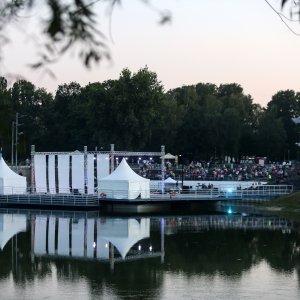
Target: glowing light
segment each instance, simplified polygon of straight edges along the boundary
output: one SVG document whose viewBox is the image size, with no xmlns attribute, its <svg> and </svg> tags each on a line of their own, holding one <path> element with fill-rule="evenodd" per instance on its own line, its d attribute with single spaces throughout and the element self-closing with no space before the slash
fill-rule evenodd
<svg viewBox="0 0 300 300">
<path fill-rule="evenodd" d="M 108 243 L 106 243 L 105 246 L 105 248 L 108 248 Z"/>
<path fill-rule="evenodd" d="M 93 248 L 96 248 L 96 244 L 97 243 L 93 242 Z"/>
<path fill-rule="evenodd" d="M 230 208 L 227 210 L 228 214 L 232 214 L 232 209 Z"/>
<path fill-rule="evenodd" d="M 232 193 L 233 191 L 233 189 L 232 188 L 228 188 L 227 191 L 228 193 Z"/>
<path fill-rule="evenodd" d="M 139 245 L 138 248 L 139 251 L 141 251 L 141 245 Z"/>
<path fill-rule="evenodd" d="M 149 250 L 152 251 L 152 246 L 150 244 Z"/>
</svg>

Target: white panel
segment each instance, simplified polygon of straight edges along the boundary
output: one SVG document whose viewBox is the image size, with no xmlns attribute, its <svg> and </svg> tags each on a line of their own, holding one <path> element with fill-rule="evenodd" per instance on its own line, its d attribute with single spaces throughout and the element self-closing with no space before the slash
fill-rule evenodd
<svg viewBox="0 0 300 300">
<path fill-rule="evenodd" d="M 59 217 L 58 224 L 58 243 L 57 254 L 60 255 L 65 255 L 69 256 L 69 225 L 70 219 L 60 218 Z"/>
<path fill-rule="evenodd" d="M 93 219 L 88 219 L 87 222 L 87 257 L 93 257 L 94 255 L 94 228 L 95 220 Z"/>
<path fill-rule="evenodd" d="M 81 257 L 85 256 L 84 255 L 84 225 L 85 221 L 84 219 L 80 219 L 79 221 L 75 223 L 73 221 L 72 226 L 72 256 Z"/>
<path fill-rule="evenodd" d="M 49 217 L 48 237 L 48 253 L 51 254 L 55 254 L 55 228 L 56 218 L 54 217 Z"/>
<path fill-rule="evenodd" d="M 55 155 L 49 155 L 48 158 L 48 173 L 49 187 L 49 191 L 51 194 L 55 194 L 56 193 L 55 180 Z"/>
<path fill-rule="evenodd" d="M 88 194 L 94 194 L 95 191 L 94 186 L 94 155 L 92 154 L 88 154 L 87 157 L 87 180 Z"/>
<path fill-rule="evenodd" d="M 36 190 L 39 194 L 39 192 L 45 193 L 47 192 L 46 177 L 46 155 L 41 154 L 38 154 L 34 155 L 34 160 L 35 180 Z"/>
<path fill-rule="evenodd" d="M 100 179 L 109 175 L 109 155 L 107 154 L 97 154 L 97 180 L 99 181 Z"/>
<path fill-rule="evenodd" d="M 78 190 L 80 193 L 84 193 L 84 155 L 82 154 L 74 154 L 76 155 L 72 155 L 72 189 L 78 189 Z"/>
<path fill-rule="evenodd" d="M 58 179 L 59 189 L 59 193 L 70 193 L 69 180 L 69 155 L 58 155 Z"/>
<path fill-rule="evenodd" d="M 42 255 L 46 254 L 46 229 L 47 219 L 46 217 L 36 216 L 35 223 L 34 242 L 34 253 L 38 255 Z"/>
</svg>

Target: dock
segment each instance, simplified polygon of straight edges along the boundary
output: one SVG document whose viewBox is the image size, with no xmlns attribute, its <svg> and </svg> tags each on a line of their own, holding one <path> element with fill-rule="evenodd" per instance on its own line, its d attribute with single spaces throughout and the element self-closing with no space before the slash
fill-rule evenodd
<svg viewBox="0 0 300 300">
<path fill-rule="evenodd" d="M 268 201 L 293 192 L 293 186 L 287 185 L 265 185 L 256 189 L 232 190 L 228 190 L 212 189 L 208 190 L 171 191 L 163 193 L 156 191 L 152 191 L 149 198 L 140 199 L 142 198 L 130 199 L 126 198 L 126 194 L 120 196 L 120 191 L 118 191 L 118 199 L 97 194 L 92 195 L 86 194 L 60 194 L 38 193 L 32 193 L 12 195 L 0 195 L 0 207 L 40 208 L 45 209 L 63 209 L 92 210 L 101 210 L 101 208 L 108 206 L 134 207 L 135 206 L 174 205 L 197 203 L 203 203 L 230 202 L 234 201 L 240 203 L 259 202 Z"/>
</svg>

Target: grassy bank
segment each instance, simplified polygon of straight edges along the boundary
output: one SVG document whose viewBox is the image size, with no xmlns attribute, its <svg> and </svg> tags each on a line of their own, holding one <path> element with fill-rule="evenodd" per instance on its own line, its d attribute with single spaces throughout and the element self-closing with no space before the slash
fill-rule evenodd
<svg viewBox="0 0 300 300">
<path fill-rule="evenodd" d="M 258 206 L 262 209 L 266 209 L 268 211 L 272 211 L 277 215 L 279 215 L 295 221 L 300 222 L 300 192 L 296 192 L 279 198 L 266 203 L 263 203 Z"/>
</svg>

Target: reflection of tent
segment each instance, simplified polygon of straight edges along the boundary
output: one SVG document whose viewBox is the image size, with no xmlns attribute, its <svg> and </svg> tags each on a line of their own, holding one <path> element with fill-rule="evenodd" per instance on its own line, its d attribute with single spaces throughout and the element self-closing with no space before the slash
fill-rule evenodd
<svg viewBox="0 0 300 300">
<path fill-rule="evenodd" d="M 130 167 L 124 158 L 122 161 L 113 173 L 99 180 L 98 189 L 100 194 L 105 194 L 108 198 L 121 199 L 136 199 L 140 195 L 141 198 L 150 198 L 150 180 L 142 177 L 135 173 Z"/>
<path fill-rule="evenodd" d="M 164 183 L 169 184 L 175 184 L 178 182 L 170 177 L 168 177 L 164 182 Z"/>
<path fill-rule="evenodd" d="M 165 154 L 165 155 L 160 157 L 160 158 L 169 159 L 176 159 L 176 156 L 173 155 L 169 153 Z"/>
<path fill-rule="evenodd" d="M 150 219 L 142 218 L 140 222 L 135 219 L 106 219 L 105 223 L 101 223 L 97 230 L 98 230 L 98 237 L 97 244 L 104 244 L 110 242 L 117 248 L 123 259 L 125 258 L 129 250 L 139 241 L 146 238 L 150 238 Z"/>
<path fill-rule="evenodd" d="M 0 152 L 0 195 L 22 194 L 26 192 L 27 183 L 26 185 L 26 177 L 18 175 L 9 168 L 2 157 L 2 155 Z"/>
<path fill-rule="evenodd" d="M 8 214 L 1 214 L 0 217 L 0 246 L 2 251 L 8 241 L 19 232 L 25 232 L 26 230 L 26 216 L 24 215 Z"/>
</svg>

